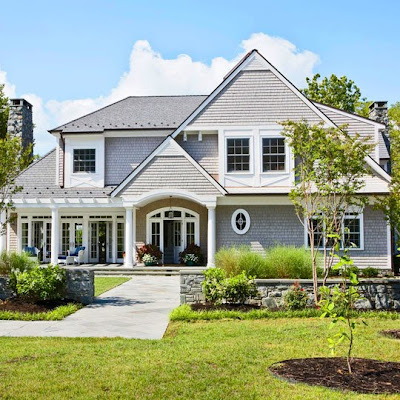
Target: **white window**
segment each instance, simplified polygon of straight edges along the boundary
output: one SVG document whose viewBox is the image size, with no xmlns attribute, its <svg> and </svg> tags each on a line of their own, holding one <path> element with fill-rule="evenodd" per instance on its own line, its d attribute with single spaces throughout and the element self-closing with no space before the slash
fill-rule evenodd
<svg viewBox="0 0 400 400">
<path fill-rule="evenodd" d="M 96 171 L 96 149 L 73 149 L 73 172 L 76 173 L 82 172 L 95 173 Z"/>
<path fill-rule="evenodd" d="M 286 163 L 285 138 L 268 138 L 264 137 L 262 140 L 262 171 L 265 172 L 286 171 Z"/>
<path fill-rule="evenodd" d="M 249 230 L 250 226 L 250 218 L 249 214 L 246 210 L 242 209 L 238 209 L 232 214 L 231 221 L 231 225 L 233 230 L 238 234 L 244 234 Z"/>
<path fill-rule="evenodd" d="M 250 172 L 250 138 L 227 138 L 227 173 L 236 172 Z"/>
<path fill-rule="evenodd" d="M 348 212 L 343 218 L 340 245 L 341 249 L 345 248 L 362 250 L 364 245 L 363 242 L 363 214 Z M 317 216 L 313 218 L 312 224 L 314 228 L 314 246 L 318 246 L 319 248 L 323 248 L 325 243 L 327 248 L 331 247 L 329 243 L 330 239 L 325 237 L 323 224 Z M 307 246 L 310 247 L 310 240 L 306 229 L 305 233 Z"/>
</svg>

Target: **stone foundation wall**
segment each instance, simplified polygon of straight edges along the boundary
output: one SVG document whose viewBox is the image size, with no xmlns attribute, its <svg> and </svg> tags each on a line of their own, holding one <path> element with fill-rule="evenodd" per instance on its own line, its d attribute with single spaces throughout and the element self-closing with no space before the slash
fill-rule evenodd
<svg viewBox="0 0 400 400">
<path fill-rule="evenodd" d="M 72 300 L 85 304 L 90 304 L 94 299 L 94 271 L 86 269 L 66 268 L 67 271 L 66 276 L 66 280 L 65 297 Z M 8 285 L 8 277 L 0 276 L 0 300 L 4 300 L 11 297 L 13 294 Z"/>
<path fill-rule="evenodd" d="M 356 303 L 356 308 L 365 309 L 375 309 L 400 310 L 400 279 L 360 279 L 360 291 L 364 298 Z M 278 308 L 282 306 L 284 297 L 286 293 L 295 282 L 299 282 L 302 288 L 309 294 L 310 304 L 313 302 L 313 287 L 312 280 L 304 279 L 299 280 L 285 279 L 256 279 L 259 295 L 257 298 L 251 300 L 250 302 L 272 309 Z M 180 300 L 181 304 L 190 304 L 204 301 L 204 296 L 202 292 L 201 284 L 204 279 L 202 272 L 193 270 L 194 271 L 180 271 Z M 330 279 L 327 286 L 332 287 L 342 281 L 334 279 Z"/>
</svg>

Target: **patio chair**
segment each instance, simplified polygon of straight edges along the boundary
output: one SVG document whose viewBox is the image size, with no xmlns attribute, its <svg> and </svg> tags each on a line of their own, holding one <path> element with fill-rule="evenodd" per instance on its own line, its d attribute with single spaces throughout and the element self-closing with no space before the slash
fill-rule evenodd
<svg viewBox="0 0 400 400">
<path fill-rule="evenodd" d="M 74 258 L 74 263 L 78 264 L 79 266 L 82 262 L 83 264 L 84 258 L 85 246 L 78 246 L 72 251 L 68 252 L 68 254 L 69 256 Z"/>
<path fill-rule="evenodd" d="M 25 246 L 23 250 L 24 252 L 28 254 L 29 258 L 33 260 L 39 261 L 39 257 L 40 251 L 37 247 L 33 246 Z"/>
</svg>

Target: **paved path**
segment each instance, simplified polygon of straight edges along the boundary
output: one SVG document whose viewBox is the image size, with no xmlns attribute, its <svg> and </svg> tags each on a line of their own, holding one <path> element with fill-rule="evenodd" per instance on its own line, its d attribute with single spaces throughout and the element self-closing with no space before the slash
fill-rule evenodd
<svg viewBox="0 0 400 400">
<path fill-rule="evenodd" d="M 131 280 L 111 290 L 96 298 L 95 302 L 60 321 L 0 321 L 0 336 L 64 337 L 117 337 L 147 339 L 162 339 L 168 324 L 168 316 L 170 311 L 179 305 L 179 277 L 137 276 Z"/>
</svg>

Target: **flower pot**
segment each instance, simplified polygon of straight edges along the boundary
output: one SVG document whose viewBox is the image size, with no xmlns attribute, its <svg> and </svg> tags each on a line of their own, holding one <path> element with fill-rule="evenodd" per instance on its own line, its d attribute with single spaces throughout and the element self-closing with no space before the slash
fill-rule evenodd
<svg viewBox="0 0 400 400">
<path fill-rule="evenodd" d="M 144 262 L 145 266 L 152 266 L 155 264 L 152 262 Z"/>
<path fill-rule="evenodd" d="M 193 266 L 196 264 L 192 261 L 188 261 L 184 264 L 187 266 Z"/>
</svg>

